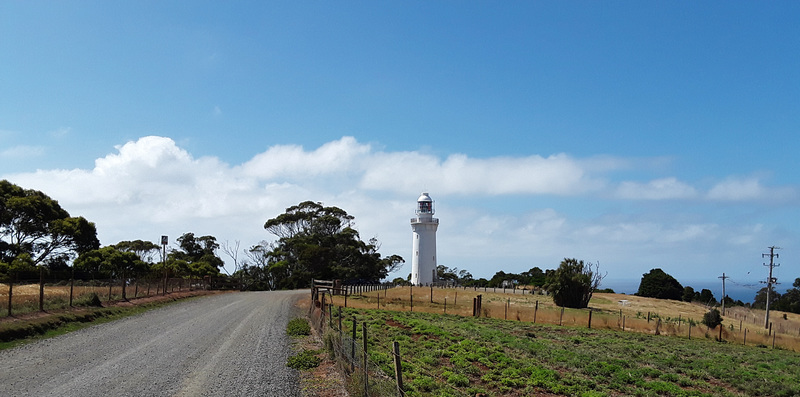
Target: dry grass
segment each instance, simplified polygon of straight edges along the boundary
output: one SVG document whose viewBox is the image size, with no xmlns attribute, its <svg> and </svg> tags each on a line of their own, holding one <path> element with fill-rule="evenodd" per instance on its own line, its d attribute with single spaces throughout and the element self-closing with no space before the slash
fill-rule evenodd
<svg viewBox="0 0 800 397">
<path fill-rule="evenodd" d="M 410 297 L 413 292 L 413 311 L 422 312 L 456 314 L 464 316 L 472 316 L 473 298 L 482 294 L 482 316 L 518 321 L 588 327 L 589 313 L 588 309 L 563 309 L 556 306 L 549 296 L 515 293 L 489 289 L 446 289 L 423 287 L 396 287 L 387 290 L 366 292 L 361 295 L 349 295 L 346 306 L 356 308 L 407 311 L 412 310 Z M 703 316 L 710 308 L 701 304 L 641 297 L 623 294 L 595 293 L 590 303 L 593 328 L 618 329 L 643 333 L 689 337 L 718 338 L 720 329 L 710 330 L 701 324 Z M 738 307 L 727 309 L 723 321 L 722 338 L 733 343 L 742 343 L 746 340 L 746 344 L 771 346 L 775 337 L 775 346 L 800 352 L 800 315 L 771 311 L 772 335 L 764 327 L 764 311 Z M 333 304 L 344 307 L 344 296 L 333 296 Z"/>
<path fill-rule="evenodd" d="M 13 315 L 39 310 L 39 304 L 40 288 L 39 284 L 14 284 L 11 302 Z M 75 285 L 72 290 L 73 302 L 77 302 L 93 294 L 97 294 L 101 301 L 118 300 L 122 298 L 122 285 L 114 285 L 110 290 L 108 286 L 97 286 Z M 61 309 L 69 306 L 70 290 L 70 285 L 44 285 L 44 305 L 46 310 Z M 126 298 L 133 298 L 148 296 L 147 284 L 131 285 L 126 287 Z M 0 317 L 7 316 L 9 285 L 0 283 Z M 156 284 L 150 286 L 149 295 L 156 295 Z"/>
</svg>

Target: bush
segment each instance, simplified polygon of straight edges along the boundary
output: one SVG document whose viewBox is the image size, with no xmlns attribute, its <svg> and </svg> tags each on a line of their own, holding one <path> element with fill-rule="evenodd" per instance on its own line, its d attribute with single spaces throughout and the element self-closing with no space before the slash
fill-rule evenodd
<svg viewBox="0 0 800 397">
<path fill-rule="evenodd" d="M 96 293 L 92 292 L 92 293 L 80 296 L 75 300 L 74 305 L 77 306 L 102 307 L 102 303 L 99 297 Z"/>
<path fill-rule="evenodd" d="M 710 328 L 715 328 L 722 323 L 722 318 L 720 313 L 718 309 L 712 309 L 704 315 L 702 322 L 705 325 Z"/>
<path fill-rule="evenodd" d="M 313 350 L 303 350 L 303 351 L 294 356 L 289 357 L 286 365 L 291 368 L 299 370 L 306 370 L 310 369 L 315 368 L 320 365 L 321 359 L 317 355 L 318 352 Z"/>
<path fill-rule="evenodd" d="M 287 335 L 292 336 L 305 336 L 310 335 L 310 326 L 307 320 L 302 318 L 295 318 L 290 320 L 287 326 Z"/>
</svg>

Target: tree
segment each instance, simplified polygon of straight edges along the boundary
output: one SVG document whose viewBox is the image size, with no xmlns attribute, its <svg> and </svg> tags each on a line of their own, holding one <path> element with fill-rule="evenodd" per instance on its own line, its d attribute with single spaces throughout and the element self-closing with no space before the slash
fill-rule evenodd
<svg viewBox="0 0 800 397">
<path fill-rule="evenodd" d="M 594 291 L 599 287 L 600 283 L 605 276 L 600 274 L 599 269 L 599 264 L 585 263 L 581 260 L 565 258 L 554 272 L 548 274 L 547 281 L 545 288 L 553 297 L 554 303 L 559 306 L 574 308 L 583 308 L 587 307 Z"/>
<path fill-rule="evenodd" d="M 715 308 L 704 314 L 702 322 L 706 326 L 711 329 L 715 328 L 721 324 L 723 320 L 719 310 Z"/>
<path fill-rule="evenodd" d="M 366 242 L 361 239 L 358 232 L 351 227 L 354 218 L 341 209 L 334 207 L 326 207 L 319 203 L 307 201 L 288 208 L 285 213 L 268 220 L 263 227 L 279 238 L 265 254 L 268 272 L 274 279 L 276 289 L 287 289 L 308 287 L 312 278 L 349 280 L 353 282 L 377 282 L 401 266 L 404 262 L 403 258 L 397 255 L 381 258 L 378 252 L 379 246 L 378 241 L 373 238 Z"/>
<path fill-rule="evenodd" d="M 752 308 L 757 309 L 766 309 L 767 291 L 767 287 L 760 289 L 754 298 Z M 781 294 L 776 291 L 772 290 L 769 295 L 770 299 L 770 306 L 774 308 L 774 304 L 781 298 Z"/>
<path fill-rule="evenodd" d="M 800 313 L 800 278 L 796 278 L 793 283 L 793 287 L 780 296 L 780 297 L 771 308 L 782 311 L 794 313 Z"/>
<path fill-rule="evenodd" d="M 77 269 L 88 272 L 96 277 L 102 276 L 111 279 L 119 279 L 126 280 L 129 276 L 146 270 L 147 266 L 135 253 L 127 251 L 122 251 L 114 246 L 107 246 L 94 250 L 88 251 L 83 253 L 74 261 L 74 265 Z M 122 298 L 126 300 L 126 281 L 122 282 Z"/>
<path fill-rule="evenodd" d="M 638 291 L 635 295 L 639 296 L 663 299 L 681 300 L 684 292 L 683 286 L 674 278 L 658 267 L 645 274 L 643 274 Z"/>
<path fill-rule="evenodd" d="M 699 299 L 698 300 L 702 303 L 708 305 L 716 304 L 716 300 L 712 292 L 708 289 L 702 289 L 699 295 Z"/>
<path fill-rule="evenodd" d="M 0 183 L 0 262 L 10 263 L 20 255 L 27 254 L 35 267 L 53 258 L 55 264 L 65 257 L 70 258 L 99 247 L 95 225 L 82 217 L 72 217 L 54 200 L 40 191 L 24 189 L 3 179 Z"/>
<path fill-rule="evenodd" d="M 153 242 L 140 240 L 135 240 L 131 241 L 121 241 L 114 246 L 121 251 L 125 251 L 134 253 L 144 262 L 149 263 L 153 263 L 154 256 L 160 251 L 161 247 Z"/>
<path fill-rule="evenodd" d="M 687 302 L 691 302 L 695 300 L 695 297 L 696 293 L 693 287 L 689 286 L 685 286 L 687 287 L 684 287 L 683 293 L 681 297 L 681 300 Z"/>
<path fill-rule="evenodd" d="M 219 246 L 215 237 L 207 235 L 208 236 L 195 237 L 194 233 L 189 232 L 184 234 L 177 239 L 180 249 L 171 252 L 168 256 L 168 260 L 178 261 L 182 261 L 187 264 L 182 267 L 177 267 L 173 266 L 173 270 L 181 270 L 188 271 L 193 276 L 201 277 L 207 275 L 216 275 L 220 273 L 219 268 L 224 265 L 224 261 L 215 253 Z"/>
</svg>

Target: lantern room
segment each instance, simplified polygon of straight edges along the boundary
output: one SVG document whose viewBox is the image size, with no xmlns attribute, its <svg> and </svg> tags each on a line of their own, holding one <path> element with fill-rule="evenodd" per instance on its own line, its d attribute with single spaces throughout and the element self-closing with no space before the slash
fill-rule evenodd
<svg viewBox="0 0 800 397">
<path fill-rule="evenodd" d="M 419 215 L 424 214 L 428 214 L 433 215 L 435 212 L 433 202 L 428 193 L 422 193 L 417 201 L 417 205 L 416 214 Z"/>
</svg>

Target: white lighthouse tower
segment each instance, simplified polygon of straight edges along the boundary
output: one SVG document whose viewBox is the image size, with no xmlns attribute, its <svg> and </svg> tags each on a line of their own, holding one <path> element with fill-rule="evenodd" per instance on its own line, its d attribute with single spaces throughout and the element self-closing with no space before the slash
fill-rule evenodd
<svg viewBox="0 0 800 397">
<path fill-rule="evenodd" d="M 417 217 L 411 219 L 411 223 L 413 234 L 412 268 L 411 281 L 412 285 L 424 285 L 433 283 L 437 279 L 436 274 L 436 233 L 439 221 L 437 218 L 433 218 L 434 210 L 434 203 L 428 193 L 422 193 L 417 201 L 416 213 Z"/>
</svg>

